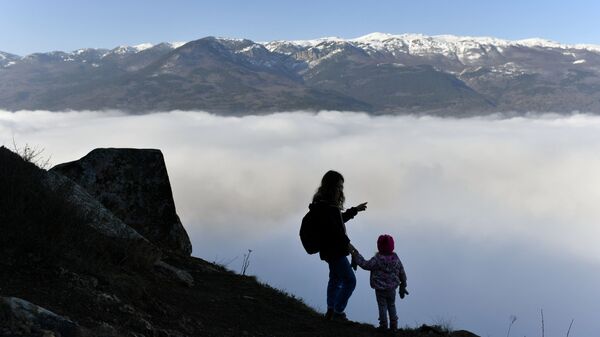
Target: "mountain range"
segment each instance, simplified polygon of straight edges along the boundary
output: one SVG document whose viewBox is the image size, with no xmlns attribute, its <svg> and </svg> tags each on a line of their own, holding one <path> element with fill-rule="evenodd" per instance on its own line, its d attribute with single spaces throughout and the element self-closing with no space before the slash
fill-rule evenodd
<svg viewBox="0 0 600 337">
<path fill-rule="evenodd" d="M 323 38 L 313 40 L 257 42 L 245 39 L 207 37 L 185 43 L 142 44 L 135 46 L 122 46 L 112 49 L 81 49 L 71 52 L 34 53 L 24 57 L 0 51 L 0 110 L 101 110 L 116 109 L 134 113 L 175 110 L 202 110 L 225 115 L 259 114 L 280 111 L 307 110 L 336 110 L 363 111 L 373 114 L 404 114 L 408 113 L 456 116 L 466 116 L 505 112 L 520 114 L 528 112 L 600 112 L 600 45 L 567 45 L 540 39 L 530 39 L 514 41 L 483 37 L 463 37 L 448 35 L 428 36 L 417 34 L 394 35 L 381 33 L 374 33 L 353 39 Z"/>
</svg>

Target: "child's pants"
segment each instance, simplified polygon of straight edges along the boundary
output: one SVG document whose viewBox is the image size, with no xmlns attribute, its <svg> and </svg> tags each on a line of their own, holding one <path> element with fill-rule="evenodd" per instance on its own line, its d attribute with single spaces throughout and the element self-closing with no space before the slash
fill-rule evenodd
<svg viewBox="0 0 600 337">
<path fill-rule="evenodd" d="M 389 314 L 390 321 L 393 325 L 397 325 L 398 318 L 395 304 L 396 292 L 396 288 L 381 290 L 375 290 L 376 296 L 379 312 L 379 318 L 380 326 L 388 328 L 388 312 Z"/>
</svg>

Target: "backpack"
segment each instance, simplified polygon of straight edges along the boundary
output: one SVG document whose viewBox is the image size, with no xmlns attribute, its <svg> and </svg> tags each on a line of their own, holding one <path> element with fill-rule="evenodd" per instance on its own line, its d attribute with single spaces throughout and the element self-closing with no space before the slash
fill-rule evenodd
<svg viewBox="0 0 600 337">
<path fill-rule="evenodd" d="M 300 236 L 302 244 L 304 248 L 308 254 L 314 254 L 319 252 L 321 248 L 322 244 L 322 240 L 321 227 L 316 214 L 309 210 L 309 212 L 303 217 L 300 229 Z"/>
</svg>

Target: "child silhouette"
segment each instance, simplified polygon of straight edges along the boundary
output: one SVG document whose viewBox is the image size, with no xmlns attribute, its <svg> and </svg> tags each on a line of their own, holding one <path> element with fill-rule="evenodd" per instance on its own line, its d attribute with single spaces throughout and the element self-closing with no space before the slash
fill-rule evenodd
<svg viewBox="0 0 600 337">
<path fill-rule="evenodd" d="M 355 263 L 363 269 L 371 271 L 370 278 L 370 286 L 375 289 L 379 312 L 379 329 L 388 330 L 388 312 L 389 314 L 389 329 L 396 332 L 398 325 L 398 319 L 395 304 L 395 300 L 396 288 L 400 287 L 399 292 L 400 298 L 403 298 L 410 293 L 406 290 L 407 284 L 407 278 L 402 264 L 396 253 L 394 253 L 394 241 L 391 235 L 380 235 L 377 241 L 378 252 L 371 259 L 367 260 L 350 244 L 350 249 L 352 256 L 353 263 Z"/>
</svg>

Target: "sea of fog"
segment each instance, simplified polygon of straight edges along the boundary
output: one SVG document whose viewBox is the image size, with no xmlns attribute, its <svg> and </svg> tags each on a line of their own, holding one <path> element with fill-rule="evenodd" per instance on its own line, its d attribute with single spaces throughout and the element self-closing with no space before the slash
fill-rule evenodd
<svg viewBox="0 0 600 337">
<path fill-rule="evenodd" d="M 518 317 L 511 330 L 511 336 L 541 336 L 541 309 L 547 336 L 565 336 L 571 320 L 575 319 L 569 336 L 594 336 L 600 331 L 600 225 L 600 117 L 583 115 L 564 116 L 544 115 L 522 118 L 496 118 L 444 119 L 429 117 L 371 117 L 365 114 L 336 112 L 308 113 L 281 113 L 264 116 L 220 117 L 202 112 L 171 112 L 128 117 L 117 112 L 76 112 L 54 113 L 40 111 L 0 112 L 0 143 L 12 148 L 14 142 L 43 148 L 53 164 L 75 160 L 97 147 L 159 148 L 165 155 L 178 212 L 195 246 L 193 255 L 223 264 L 239 273 L 245 252 L 252 250 L 247 273 L 299 297 L 318 310 L 325 310 L 326 264 L 304 252 L 298 238 L 299 223 L 324 172 L 334 168 L 346 177 L 347 208 L 367 200 L 369 208 L 346 225 L 354 245 L 369 258 L 375 251 L 378 234 L 392 234 L 407 273 L 410 296 L 397 302 L 401 325 L 449 324 L 455 329 L 466 329 L 483 336 L 506 336 L 511 314 Z M 377 323 L 376 301 L 365 271 L 357 271 L 358 285 L 346 311 L 352 320 Z"/>
</svg>

